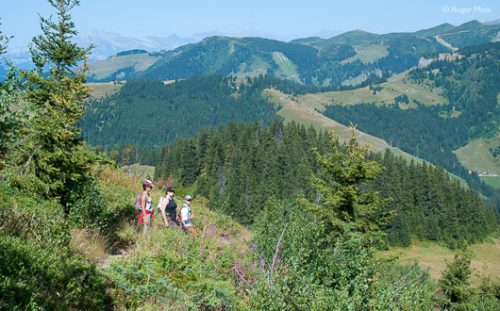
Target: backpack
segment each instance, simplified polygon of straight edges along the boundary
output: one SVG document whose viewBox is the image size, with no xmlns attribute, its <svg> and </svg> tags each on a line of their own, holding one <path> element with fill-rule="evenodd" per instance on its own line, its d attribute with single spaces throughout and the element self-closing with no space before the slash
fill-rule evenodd
<svg viewBox="0 0 500 311">
<path fill-rule="evenodd" d="M 165 198 L 165 196 L 161 196 L 157 205 L 157 210 L 159 211 L 161 210 L 161 206 L 162 202 Z"/>
<path fill-rule="evenodd" d="M 138 194 L 136 198 L 136 202 L 135 205 L 136 211 L 140 213 L 141 211 L 142 213 L 141 201 L 143 192 L 142 194 L 142 192 Z"/>
<path fill-rule="evenodd" d="M 184 225 L 182 221 L 181 210 L 182 212 L 182 207 L 181 207 L 177 215 L 176 220 L 178 224 L 179 224 L 182 229 L 184 229 Z"/>
</svg>

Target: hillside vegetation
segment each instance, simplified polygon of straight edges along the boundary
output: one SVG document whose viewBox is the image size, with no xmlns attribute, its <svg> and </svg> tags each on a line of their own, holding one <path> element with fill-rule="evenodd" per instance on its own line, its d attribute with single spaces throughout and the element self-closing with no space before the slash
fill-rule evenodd
<svg viewBox="0 0 500 311">
<path fill-rule="evenodd" d="M 157 178 L 166 178 L 171 175 L 178 177 L 181 184 L 185 186 L 197 185 L 197 192 L 209 199 L 209 206 L 226 214 L 245 224 L 253 223 L 268 198 L 284 199 L 301 195 L 310 200 L 319 200 L 313 186 L 313 175 L 319 174 L 314 149 L 321 154 L 327 152 L 328 136 L 323 132 L 292 123 L 286 125 L 275 120 L 268 129 L 256 124 L 243 125 L 231 123 L 228 127 L 202 131 L 192 138 L 178 139 L 173 145 L 162 147 L 161 158 L 155 172 Z M 388 151 L 384 155 L 376 154 L 369 157 L 384 166 L 384 170 L 377 179 L 373 180 L 369 189 L 375 190 L 386 198 L 392 198 L 387 207 L 397 214 L 386 229 L 389 243 L 397 245 L 409 245 L 412 238 L 439 241 L 453 247 L 462 240 L 481 241 L 490 233 L 496 230 L 496 213 L 493 207 L 485 208 L 479 196 L 448 176 L 444 170 L 424 164 L 408 162 Z"/>
<path fill-rule="evenodd" d="M 344 105 L 371 104 L 388 106 L 393 105 L 397 105 L 404 109 L 411 108 L 415 108 L 415 103 L 431 106 L 447 105 L 448 101 L 445 96 L 443 89 L 430 83 L 417 83 L 411 79 L 407 72 L 392 76 L 387 82 L 355 89 L 338 91 L 300 94 L 296 96 L 295 100 L 302 105 L 321 111 L 325 111 L 325 106 L 330 105 Z M 401 98 L 405 96 L 404 102 Z"/>
<path fill-rule="evenodd" d="M 492 138 L 482 138 L 472 141 L 465 146 L 456 150 L 455 153 L 462 164 L 470 170 L 475 171 L 484 176 L 491 175 L 500 175 L 500 155 L 498 150 L 500 145 L 500 135 Z"/>
<path fill-rule="evenodd" d="M 495 310 L 500 304 L 499 281 L 492 278 L 472 286 L 471 251 L 467 244 L 486 240 L 498 230 L 498 212 L 483 205 L 479 194 L 450 179 L 443 169 L 405 161 L 390 154 L 371 154 L 354 136 L 341 144 L 333 134 L 269 119 L 245 123 L 230 122 L 226 127 L 200 130 L 193 137 L 179 137 L 160 151 L 154 188 L 150 183 L 133 177 L 133 172 L 152 179 L 153 168 L 138 165 L 121 169 L 97 147 L 89 148 L 79 129 L 86 109 L 98 116 L 88 127 L 115 125 L 105 138 L 141 139 L 141 143 L 152 137 L 151 128 L 139 127 L 140 137 L 124 124 L 120 128 L 108 120 L 125 115 L 123 123 L 135 118 L 143 126 L 158 113 L 178 113 L 170 121 L 174 126 L 191 125 L 193 108 L 198 108 L 209 122 L 224 121 L 235 116 L 248 119 L 274 115 L 273 107 L 263 100 L 261 93 L 264 88 L 298 91 L 308 89 L 263 77 L 238 84 L 234 78 L 207 77 L 180 81 L 166 85 L 160 81 L 130 80 L 117 93 L 89 103 L 90 90 L 85 84 L 85 59 L 91 48 L 82 48 L 73 43 L 76 30 L 69 11 L 80 3 L 76 0 L 50 0 L 56 20 L 41 18 L 42 33 L 34 38 L 31 50 L 36 67 L 30 71 L 13 68 L 13 74 L 0 84 L 0 229 L 0 310 L 246 310 Z M 193 222 L 196 232 L 166 227 L 157 216 L 148 229 L 137 225 L 136 197 L 142 190 L 151 195 L 153 212 L 166 186 L 176 185 L 174 197 L 180 205 L 187 194 L 193 196 Z M 389 244 L 408 245 L 414 239 L 435 241 L 459 250 L 436 282 L 416 264 L 404 265 L 375 254 Z M 115 109 L 122 105 L 140 105 L 141 114 Z M 0 54 L 4 51 L 7 38 L 0 33 Z M 106 114 L 99 114 L 98 105 L 110 110 Z M 168 107 L 166 111 L 158 110 L 157 102 Z M 247 116 L 237 108 L 245 104 Z M 220 120 L 210 112 L 225 118 Z"/>
<path fill-rule="evenodd" d="M 105 60 L 99 60 L 91 63 L 89 66 L 91 73 L 89 80 L 97 82 L 103 80 L 110 81 L 123 79 L 129 72 L 141 72 L 147 69 L 155 63 L 160 58 L 157 56 L 151 55 L 144 51 L 144 53 L 124 54 L 112 56 Z"/>
<path fill-rule="evenodd" d="M 430 276 L 434 279 L 438 280 L 441 276 L 446 267 L 446 262 L 452 261 L 454 254 L 450 249 L 431 242 L 416 242 L 408 247 L 394 247 L 386 251 L 379 252 L 379 255 L 385 257 L 397 256 L 398 260 L 401 264 L 408 264 L 416 262 L 424 269 L 428 269 Z M 474 269 L 474 273 L 472 277 L 472 282 L 479 285 L 481 281 L 487 278 L 500 275 L 500 267 L 497 260 L 500 255 L 500 242 L 497 238 L 493 240 L 481 243 L 475 244 L 470 247 L 473 253 L 471 265 Z"/>
<path fill-rule="evenodd" d="M 328 39 L 316 38 L 299 39 L 287 42 L 258 38 L 209 37 L 196 44 L 185 45 L 174 50 L 148 54 L 126 53 L 94 64 L 90 78 L 108 81 L 118 78 L 130 79 L 139 77 L 160 80 L 182 79 L 195 76 L 216 74 L 221 76 L 232 75 L 239 77 L 253 77 L 266 74 L 310 85 L 332 89 L 367 85 L 405 71 L 417 65 L 421 57 L 434 58 L 440 53 L 449 53 L 465 47 L 495 41 L 500 26 L 483 24 L 474 21 L 456 27 L 447 24 L 411 33 L 392 33 L 380 35 L 357 30 L 348 32 Z"/>
<path fill-rule="evenodd" d="M 351 129 L 323 115 L 308 105 L 299 104 L 294 96 L 283 92 L 305 93 L 308 89 L 296 84 L 280 81 L 269 76 L 242 80 L 223 78 L 213 76 L 188 79 L 165 85 L 157 81 L 133 80 L 124 85 L 90 84 L 95 98 L 100 93 L 121 90 L 106 97 L 88 102 L 86 112 L 81 124 L 83 135 L 89 144 L 116 149 L 112 158 L 123 164 L 143 163 L 154 165 L 159 157 L 158 150 L 142 150 L 148 146 L 159 146 L 171 142 L 178 136 L 190 136 L 199 128 L 209 128 L 225 124 L 231 120 L 250 122 L 257 119 L 265 124 L 274 118 L 283 118 L 287 122 L 294 121 L 298 123 L 324 130 L 334 130 L 340 139 L 347 140 L 351 137 Z M 418 159 L 391 146 L 381 139 L 359 131 L 359 141 L 370 145 L 372 151 L 382 152 L 388 149 L 408 159 Z"/>
<path fill-rule="evenodd" d="M 275 109 L 264 100 L 251 84 L 237 86 L 234 79 L 213 76 L 189 79 L 166 85 L 160 81 L 144 80 L 133 80 L 128 82 L 116 93 L 104 98 L 86 103 L 86 112 L 81 123 L 84 138 L 89 144 L 107 147 L 130 144 L 147 147 L 169 143 L 179 136 L 187 136 L 193 134 L 197 129 L 218 126 L 226 123 L 230 120 L 236 120 L 246 122 L 257 120 L 267 123 L 274 117 Z"/>
<path fill-rule="evenodd" d="M 499 112 L 496 95 L 500 92 L 497 74 L 499 70 L 498 42 L 460 50 L 464 57 L 453 61 L 437 61 L 424 68 L 414 69 L 408 74 L 413 83 L 441 87 L 449 105 L 435 106 L 413 99 L 412 102 L 406 94 L 399 96 L 400 106 L 379 106 L 371 104 L 369 100 L 364 104 L 347 106 L 335 105 L 328 105 L 324 111 L 325 115 L 345 125 L 352 122 L 359 125 L 360 129 L 370 134 L 378 135 L 394 146 L 443 167 L 466 180 L 470 186 L 490 197 L 496 197 L 492 188 L 481 183 L 476 171 L 471 173 L 461 165 L 453 151 L 461 148 L 474 139 L 480 137 L 491 139 L 499 133 Z M 489 150 L 485 150 L 481 157 L 489 159 L 484 165 L 494 163 Z M 475 162 L 475 167 L 482 166 L 482 162 Z M 417 109 L 408 109 L 412 105 Z M 374 93 L 378 86 L 373 86 Z M 458 152 L 463 157 L 464 151 Z M 497 147 L 492 146 L 492 151 Z M 476 156 L 475 160 L 481 160 Z"/>
</svg>

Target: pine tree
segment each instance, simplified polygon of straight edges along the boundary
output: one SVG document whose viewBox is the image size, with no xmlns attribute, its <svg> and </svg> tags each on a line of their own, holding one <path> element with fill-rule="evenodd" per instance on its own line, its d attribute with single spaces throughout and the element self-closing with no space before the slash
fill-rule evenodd
<svg viewBox="0 0 500 311">
<path fill-rule="evenodd" d="M 335 136 L 330 131 L 330 154 L 322 155 L 316 152 L 316 157 L 320 171 L 313 179 L 313 183 L 318 192 L 319 204 L 309 208 L 319 216 L 334 235 L 342 230 L 343 224 L 348 223 L 358 232 L 374 234 L 380 233 L 393 214 L 387 208 L 387 202 L 381 198 L 378 192 L 372 191 L 363 191 L 362 187 L 364 183 L 373 181 L 381 173 L 382 168 L 377 162 L 367 159 L 368 146 L 360 146 L 355 137 L 355 128 L 349 142 L 343 144 L 343 151 L 339 147 Z"/>
<path fill-rule="evenodd" d="M 24 73 L 23 76 L 26 80 L 26 101 L 36 113 L 24 131 L 24 145 L 16 150 L 13 157 L 17 163 L 17 173 L 21 176 L 13 178 L 13 182 L 20 187 L 48 198 L 59 200 L 68 214 L 71 207 L 72 195 L 78 194 L 78 189 L 90 178 L 90 169 L 95 161 L 95 155 L 84 147 L 77 125 L 84 111 L 83 100 L 88 97 L 89 89 L 84 85 L 87 70 L 86 57 L 90 50 L 81 48 L 71 41 L 77 33 L 69 11 L 79 4 L 79 0 L 48 0 L 57 12 L 57 22 L 41 17 L 41 26 L 43 34 L 34 38 L 30 49 L 36 69 Z M 48 77 L 42 72 L 48 68 L 49 72 Z"/>
<path fill-rule="evenodd" d="M 470 265 L 472 255 L 469 249 L 465 246 L 455 256 L 454 260 L 448 264 L 439 281 L 439 286 L 442 292 L 441 305 L 444 310 L 457 311 L 463 311 L 472 310 L 472 299 L 474 294 L 469 282 L 472 272 Z"/>
</svg>

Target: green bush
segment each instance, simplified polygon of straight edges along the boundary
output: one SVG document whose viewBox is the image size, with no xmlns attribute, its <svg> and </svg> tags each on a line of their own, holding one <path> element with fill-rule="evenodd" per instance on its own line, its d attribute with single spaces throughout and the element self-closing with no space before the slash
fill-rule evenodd
<svg viewBox="0 0 500 311">
<path fill-rule="evenodd" d="M 367 235 L 353 231 L 346 225 L 343 232 L 334 239 L 328 239 L 320 222 L 297 201 L 283 202 L 269 200 L 254 226 L 257 251 L 256 256 L 265 272 L 264 277 L 259 278 L 254 288 L 252 307 L 256 310 L 389 310 L 397 309 L 408 310 L 428 310 L 433 309 L 434 286 L 427 273 L 422 272 L 417 266 L 402 267 L 392 262 L 387 264 L 375 258 L 373 243 Z M 276 254 L 282 255 L 278 264 L 275 263 Z M 281 252 L 277 247 L 281 242 Z"/>
<path fill-rule="evenodd" d="M 143 306 L 146 301 L 153 309 L 169 307 L 182 310 L 246 310 L 245 291 L 237 288 L 233 267 L 242 266 L 241 271 L 248 271 L 244 256 L 240 256 L 238 251 L 246 246 L 241 244 L 222 242 L 222 238 L 219 234 L 201 233 L 201 225 L 198 229 L 201 236 L 195 239 L 191 238 L 180 230 L 153 230 L 144 242 L 140 246 L 140 256 L 135 256 L 125 261 L 115 261 L 105 273 L 113 283 L 112 289 L 114 301 L 118 304 L 133 309 Z"/>
<path fill-rule="evenodd" d="M 23 310 L 101 310 L 106 308 L 105 284 L 103 279 L 96 270 L 95 266 L 86 262 L 80 257 L 67 255 L 58 249 L 53 248 L 49 249 L 38 246 L 27 240 L 0 235 L 0 295 L 0 309 Z"/>
<path fill-rule="evenodd" d="M 435 301 L 434 297 L 436 288 L 435 284 L 431 279 L 429 274 L 423 270 L 416 264 L 402 266 L 390 261 L 380 267 L 380 277 L 375 286 L 375 291 L 376 295 L 374 304 L 378 310 L 422 310 L 424 311 L 436 309 Z"/>
<path fill-rule="evenodd" d="M 63 245 L 67 243 L 68 239 L 63 210 L 62 206 L 56 203 L 52 203 L 21 192 L 5 183 L 0 183 L 0 195 L 2 199 L 0 201 L 0 218 L 2 222 L 0 226 L 0 233 L 10 236 L 14 236 L 29 239 L 33 242 L 45 245 Z"/>
</svg>

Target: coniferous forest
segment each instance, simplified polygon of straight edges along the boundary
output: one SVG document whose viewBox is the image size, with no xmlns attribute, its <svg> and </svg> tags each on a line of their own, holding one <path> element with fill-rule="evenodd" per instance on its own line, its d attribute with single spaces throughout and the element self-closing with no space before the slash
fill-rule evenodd
<svg viewBox="0 0 500 311">
<path fill-rule="evenodd" d="M 268 123 L 273 117 L 275 108 L 263 99 L 259 91 L 251 84 L 236 85 L 235 79 L 212 76 L 182 80 L 170 85 L 165 85 L 161 81 L 145 80 L 133 80 L 126 83 L 119 92 L 103 99 L 87 103 L 86 113 L 81 123 L 84 139 L 92 145 L 115 146 L 129 144 L 147 147 L 156 146 L 171 142 L 178 136 L 188 136 L 194 134 L 197 129 L 213 127 L 226 123 L 230 120 L 245 122 L 261 119 L 263 123 Z"/>
<path fill-rule="evenodd" d="M 323 154 L 328 143 L 328 134 L 293 123 L 287 125 L 275 120 L 268 128 L 255 123 L 247 125 L 231 123 L 226 127 L 198 132 L 194 137 L 179 139 L 174 143 L 161 149 L 160 163 L 156 168 L 156 178 L 166 178 L 171 175 L 177 176 L 184 187 L 196 184 L 197 193 L 208 198 L 210 207 L 230 215 L 241 223 L 252 224 L 269 198 L 285 200 L 295 196 L 316 200 L 318 195 L 312 184 L 312 176 L 318 169 L 313 150 Z M 408 246 L 412 239 L 439 241 L 453 247 L 464 241 L 481 241 L 497 228 L 497 215 L 493 206 L 485 208 L 478 194 L 448 175 L 443 169 L 427 164 L 410 163 L 388 151 L 384 154 L 370 154 L 368 158 L 377 161 L 384 169 L 378 178 L 365 189 L 378 192 L 388 200 L 388 208 L 397 215 L 386 228 L 387 238 L 391 244 Z"/>
<path fill-rule="evenodd" d="M 429 107 L 417 102 L 412 103 L 417 108 L 403 110 L 397 106 L 379 106 L 368 104 L 363 104 L 346 107 L 333 105 L 327 106 L 324 114 L 346 125 L 351 123 L 358 124 L 360 130 L 382 137 L 392 145 L 438 165 L 466 180 L 470 187 L 490 197 L 495 197 L 495 190 L 487 185 L 483 184 L 475 172 L 470 172 L 460 164 L 453 151 L 465 145 L 472 138 L 494 136 L 497 130 L 500 111 L 497 101 L 500 83 L 498 73 L 500 69 L 499 54 L 499 43 L 492 43 L 462 49 L 463 58 L 453 62 L 437 61 L 424 68 L 413 69 L 409 75 L 417 84 L 427 79 L 436 87 L 443 87 L 450 104 L 443 107 Z"/>
</svg>

